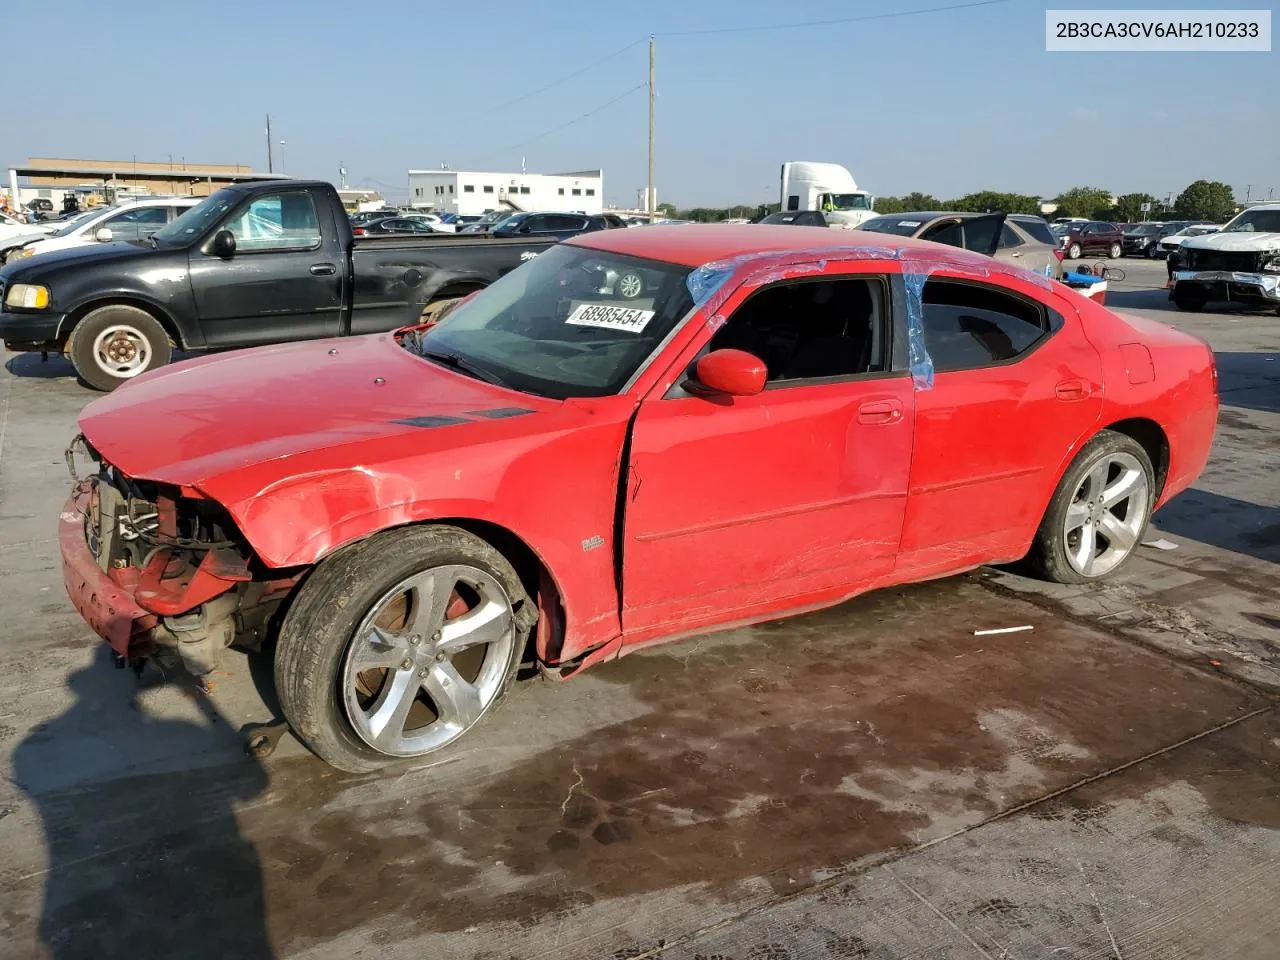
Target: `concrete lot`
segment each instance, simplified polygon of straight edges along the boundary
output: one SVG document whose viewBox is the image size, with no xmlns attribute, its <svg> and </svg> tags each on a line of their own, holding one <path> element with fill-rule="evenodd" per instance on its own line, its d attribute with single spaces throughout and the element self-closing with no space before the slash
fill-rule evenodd
<svg viewBox="0 0 1280 960">
<path fill-rule="evenodd" d="M 643 652 L 564 684 L 526 682 L 459 753 L 413 771 L 357 778 L 333 773 L 289 739 L 265 762 L 245 756 L 238 728 L 270 717 L 270 664 L 230 655 L 208 698 L 159 671 L 117 672 L 63 595 L 53 530 L 67 484 L 61 452 L 89 398 L 62 363 L 8 355 L 0 386 L 0 957 L 579 958 L 742 960 L 920 957 L 1276 958 L 1280 927 L 1280 600 L 1280 319 L 1273 313 L 1175 314 L 1164 299 L 1164 265 L 1128 260 L 1109 304 L 1172 322 L 1211 341 L 1218 355 L 1224 406 L 1212 465 L 1198 484 L 1159 515 L 1156 532 L 1177 549 L 1147 548 L 1118 581 L 1093 588 L 1057 588 L 995 570 L 865 597 L 830 611 Z M 974 638 L 974 629 L 1027 624 L 1034 631 Z"/>
</svg>

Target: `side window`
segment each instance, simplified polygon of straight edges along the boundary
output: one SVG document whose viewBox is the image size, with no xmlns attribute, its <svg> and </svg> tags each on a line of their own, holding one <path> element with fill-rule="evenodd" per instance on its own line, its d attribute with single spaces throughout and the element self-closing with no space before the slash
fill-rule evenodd
<svg viewBox="0 0 1280 960">
<path fill-rule="evenodd" d="M 571 231 L 583 229 L 585 218 L 567 215 L 553 215 L 545 216 L 546 225 L 544 229 L 559 231 Z"/>
<path fill-rule="evenodd" d="M 297 191 L 256 197 L 227 227 L 236 238 L 238 251 L 253 252 L 314 249 L 320 245 L 321 235 L 313 200 L 307 192 Z"/>
<path fill-rule="evenodd" d="M 923 321 L 925 345 L 938 372 L 972 369 L 1014 359 L 1038 342 L 1048 330 L 1047 313 L 1042 305 L 982 284 L 941 280 L 928 280 L 923 287 Z"/>
<path fill-rule="evenodd" d="M 1005 249 L 1020 246 L 1024 242 L 1020 236 L 1006 223 L 1002 228 L 999 244 L 999 249 Z"/>
<path fill-rule="evenodd" d="M 963 248 L 964 243 L 961 225 L 960 221 L 952 221 L 934 225 L 921 234 L 921 239 Z"/>
<path fill-rule="evenodd" d="M 157 231 L 167 223 L 167 213 L 165 207 L 138 207 L 126 211 L 109 219 L 99 226 L 110 229 L 115 240 L 130 240 L 139 239 Z"/>
<path fill-rule="evenodd" d="M 743 350 L 765 361 L 770 386 L 831 377 L 851 377 L 884 370 L 887 289 L 882 279 L 861 277 L 782 283 L 754 292 L 734 313 L 709 343 L 708 350 L 730 348 Z"/>
</svg>

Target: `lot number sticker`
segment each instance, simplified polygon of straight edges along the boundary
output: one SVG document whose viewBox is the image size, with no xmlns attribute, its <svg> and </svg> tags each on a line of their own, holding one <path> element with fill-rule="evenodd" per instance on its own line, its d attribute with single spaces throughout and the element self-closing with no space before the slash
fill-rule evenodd
<svg viewBox="0 0 1280 960">
<path fill-rule="evenodd" d="M 654 315 L 655 311 L 621 307 L 604 304 L 583 304 L 573 311 L 566 320 L 566 324 L 595 327 L 640 333 Z"/>
</svg>

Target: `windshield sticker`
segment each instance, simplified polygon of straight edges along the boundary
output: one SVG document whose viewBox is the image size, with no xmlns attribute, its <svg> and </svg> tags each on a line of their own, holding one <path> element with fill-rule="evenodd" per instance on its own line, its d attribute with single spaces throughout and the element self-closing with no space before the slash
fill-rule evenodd
<svg viewBox="0 0 1280 960">
<path fill-rule="evenodd" d="M 923 222 L 917 221 L 906 220 L 897 222 L 899 227 L 909 227 L 913 228 L 921 226 Z"/>
<path fill-rule="evenodd" d="M 583 304 L 572 312 L 566 320 L 567 324 L 637 332 L 641 332 L 654 315 L 655 311 L 621 307 L 604 304 Z"/>
</svg>

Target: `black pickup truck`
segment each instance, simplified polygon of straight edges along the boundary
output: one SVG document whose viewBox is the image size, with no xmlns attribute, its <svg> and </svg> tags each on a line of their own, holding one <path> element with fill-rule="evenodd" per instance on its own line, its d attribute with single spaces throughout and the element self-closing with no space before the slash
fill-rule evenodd
<svg viewBox="0 0 1280 960">
<path fill-rule="evenodd" d="M 555 242 L 555 238 L 495 238 L 433 234 L 409 237 L 355 237 L 333 185 L 319 181 L 276 180 L 244 183 L 220 190 L 145 241 L 101 244 L 19 260 L 0 269 L 0 338 L 10 350 L 66 353 L 84 382 L 106 391 L 143 372 L 169 362 L 173 350 L 208 351 L 296 340 L 378 332 L 414 324 L 501 277 Z"/>
</svg>

